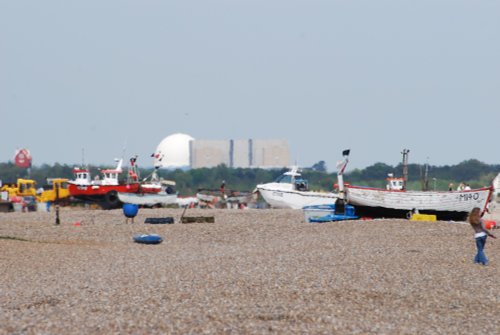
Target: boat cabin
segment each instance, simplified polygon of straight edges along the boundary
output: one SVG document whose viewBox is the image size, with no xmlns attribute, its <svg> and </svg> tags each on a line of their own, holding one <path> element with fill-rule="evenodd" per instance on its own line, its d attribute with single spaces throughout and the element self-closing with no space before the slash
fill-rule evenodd
<svg viewBox="0 0 500 335">
<path fill-rule="evenodd" d="M 119 176 L 122 171 L 118 170 L 101 170 L 101 172 L 103 176 L 103 178 L 100 184 L 105 185 L 118 185 L 119 183 Z"/>
<path fill-rule="evenodd" d="M 299 173 L 297 168 L 295 167 L 290 170 L 290 171 L 286 172 L 279 177 L 274 181 L 275 183 L 290 184 L 292 185 L 294 190 L 301 191 L 307 191 L 308 189 L 308 181 L 302 178 L 301 174 Z"/>
<path fill-rule="evenodd" d="M 400 191 L 404 190 L 404 184 L 405 186 L 404 179 L 405 178 L 397 178 L 392 176 L 390 173 L 388 178 L 386 178 L 387 182 L 386 189 L 389 190 L 396 190 Z"/>
<path fill-rule="evenodd" d="M 117 167 L 114 169 L 109 169 L 101 170 L 102 176 L 103 174 L 103 179 L 100 181 L 94 181 L 95 184 L 106 185 L 119 185 L 119 175 L 123 172 L 122 167 L 123 159 L 117 159 L 116 161 L 118 162 Z"/>
<path fill-rule="evenodd" d="M 74 170 L 73 168 L 73 173 L 75 177 L 75 180 L 72 182 L 79 185 L 89 185 L 91 184 L 91 180 L 90 171 L 86 169 L 75 168 Z"/>
</svg>

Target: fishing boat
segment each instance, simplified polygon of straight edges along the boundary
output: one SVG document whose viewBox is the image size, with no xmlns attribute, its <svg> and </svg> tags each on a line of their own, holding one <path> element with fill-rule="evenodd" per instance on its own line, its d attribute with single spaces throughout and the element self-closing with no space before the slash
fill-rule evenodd
<svg viewBox="0 0 500 335">
<path fill-rule="evenodd" d="M 216 203 L 225 200 L 225 194 L 219 190 L 205 189 L 198 189 L 198 190 L 196 194 L 196 198 L 200 201 L 208 203 Z"/>
<path fill-rule="evenodd" d="M 356 208 L 357 215 L 367 217 L 400 218 L 406 218 L 413 213 L 428 214 L 436 215 L 438 220 L 448 220 L 461 221 L 466 220 L 468 213 L 475 207 L 479 207 L 483 212 L 487 210 L 493 191 L 493 187 L 487 187 L 469 190 L 445 191 L 428 190 L 424 191 L 414 191 L 406 189 L 407 175 L 407 157 L 409 150 L 403 150 L 403 177 L 399 178 L 389 175 L 386 188 L 378 188 L 358 186 L 343 183 L 343 177 L 339 179 L 339 189 L 345 201 Z M 339 164 L 344 169 L 347 164 L 349 151 L 344 157 L 344 161 Z M 338 173 L 340 178 L 342 173 Z"/>
<path fill-rule="evenodd" d="M 256 190 L 260 193 L 266 202 L 273 208 L 282 208 L 301 209 L 306 206 L 334 204 L 338 198 L 338 194 L 330 192 L 322 192 L 310 191 L 309 189 L 307 180 L 303 179 L 298 167 L 292 167 L 291 169 L 280 176 L 274 182 L 256 185 Z"/>
<path fill-rule="evenodd" d="M 147 177 L 140 181 L 140 185 L 138 193 L 143 194 L 156 194 L 164 191 L 163 187 L 158 176 L 157 171 L 159 167 L 155 167 L 152 173 Z M 136 155 L 130 158 L 130 166 L 128 176 L 129 180 L 136 182 L 140 180 L 139 172 L 137 168 L 137 160 L 138 156 Z"/>
<path fill-rule="evenodd" d="M 242 205 L 245 206 L 254 201 L 254 192 L 247 191 L 231 190 L 227 190 L 225 187 L 225 181 L 222 181 L 221 185 L 219 189 L 198 189 L 196 196 L 198 202 L 207 205 L 208 207 L 229 208 L 240 208 Z"/>
<path fill-rule="evenodd" d="M 72 197 L 85 201 L 95 202 L 100 204 L 104 209 L 118 208 L 121 204 L 117 194 L 121 192 L 134 193 L 139 192 L 140 184 L 137 180 L 129 180 L 123 181 L 118 179 L 123 171 L 122 166 L 123 160 L 119 159 L 115 169 L 107 169 L 101 170 L 102 178 L 98 177 L 93 180 L 89 169 L 77 167 L 73 169 L 75 179 L 68 181 L 68 190 Z"/>
<path fill-rule="evenodd" d="M 240 204 L 247 205 L 247 204 L 255 201 L 254 192 L 248 191 L 239 191 L 231 190 L 227 192 L 226 202 L 229 204 L 233 204 L 238 205 Z"/>
</svg>

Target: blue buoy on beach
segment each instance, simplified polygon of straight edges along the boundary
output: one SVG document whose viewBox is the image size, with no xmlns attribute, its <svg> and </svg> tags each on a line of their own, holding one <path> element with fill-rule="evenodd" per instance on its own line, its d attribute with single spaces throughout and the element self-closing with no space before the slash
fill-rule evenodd
<svg viewBox="0 0 500 335">
<path fill-rule="evenodd" d="M 139 207 L 137 206 L 139 205 L 126 203 L 126 204 L 123 205 L 123 211 L 124 215 L 128 218 L 134 218 L 138 213 Z"/>
</svg>

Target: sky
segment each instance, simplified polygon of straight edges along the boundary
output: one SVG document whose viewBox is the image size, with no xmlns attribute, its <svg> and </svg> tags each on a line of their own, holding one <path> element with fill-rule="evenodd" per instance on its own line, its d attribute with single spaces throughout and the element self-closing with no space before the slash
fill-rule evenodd
<svg viewBox="0 0 500 335">
<path fill-rule="evenodd" d="M 456 164 L 471 158 L 490 164 L 500 164 L 500 1 L 490 0 L 384 0 L 337 1 L 333 0 L 231 0 L 221 1 L 199 0 L 92 0 L 78 1 L 0 0 L 0 162 L 12 161 L 16 148 L 29 148 L 35 164 L 114 164 L 114 158 L 139 154 L 138 165 L 152 166 L 151 154 L 163 138 L 174 133 L 185 133 L 197 139 L 287 139 L 290 147 L 291 163 L 306 167 L 323 160 L 332 172 L 344 149 L 352 149 L 348 169 L 361 168 L 380 162 L 395 166 L 402 161 L 402 149 L 410 149 L 409 162 L 439 166 Z"/>
</svg>

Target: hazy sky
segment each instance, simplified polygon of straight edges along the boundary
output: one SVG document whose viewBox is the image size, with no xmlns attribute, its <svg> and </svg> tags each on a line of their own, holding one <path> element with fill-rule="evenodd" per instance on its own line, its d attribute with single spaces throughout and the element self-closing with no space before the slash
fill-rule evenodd
<svg viewBox="0 0 500 335">
<path fill-rule="evenodd" d="M 138 153 L 140 166 L 152 165 L 150 155 L 165 136 L 179 132 L 201 139 L 288 139 L 293 162 L 306 167 L 324 159 L 332 172 L 344 148 L 351 148 L 350 168 L 362 168 L 380 161 L 394 166 L 400 162 L 402 148 L 410 149 L 409 163 L 429 163 L 433 165 L 453 165 L 472 158 L 491 164 L 500 164 L 500 1 L 490 0 L 347 1 L 239 0 L 228 1 L 148 0 L 45 1 L 0 0 L 0 162 L 12 161 L 15 148 L 25 147 L 31 150 L 34 165 L 45 163 L 81 163 L 83 147 L 87 164 L 110 164 L 126 150 L 125 158 Z"/>
</svg>

